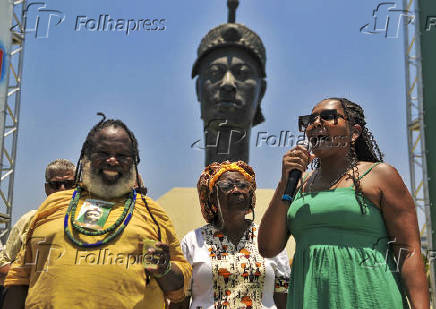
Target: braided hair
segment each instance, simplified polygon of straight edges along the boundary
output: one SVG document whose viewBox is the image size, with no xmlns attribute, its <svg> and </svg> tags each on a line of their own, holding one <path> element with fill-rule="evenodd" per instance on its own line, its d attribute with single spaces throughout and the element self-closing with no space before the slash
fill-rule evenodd
<svg viewBox="0 0 436 309">
<path fill-rule="evenodd" d="M 122 128 L 128 135 L 132 145 L 132 153 L 138 186 L 141 183 L 139 177 L 137 166 L 140 160 L 137 141 L 133 133 L 121 120 L 107 119 L 105 115 L 99 112 L 97 115 L 103 118 L 92 128 L 88 134 L 86 139 L 82 147 L 80 157 L 78 161 L 77 166 L 75 173 L 75 184 L 77 185 L 81 179 L 82 167 L 82 159 L 85 157 L 89 157 L 92 151 L 95 146 L 95 137 L 97 133 L 105 128 L 109 127 Z"/>
<path fill-rule="evenodd" d="M 379 162 L 383 162 L 383 156 L 377 143 L 374 138 L 373 134 L 367 129 L 363 108 L 359 105 L 345 98 L 328 98 L 328 100 L 335 100 L 340 102 L 349 123 L 350 129 L 353 125 L 357 124 L 361 126 L 362 130 L 359 136 L 355 141 L 350 143 L 350 150 L 349 155 L 351 162 L 353 174 L 352 178 L 355 190 L 355 196 L 361 209 L 362 215 L 366 212 L 363 201 L 363 194 L 361 189 L 359 172 L 357 166 L 358 161 Z"/>
<path fill-rule="evenodd" d="M 362 130 L 358 138 L 353 142 L 350 141 L 350 149 L 348 155 L 352 169 L 353 174 L 350 177 L 352 178 L 355 190 L 355 197 L 361 209 L 362 214 L 366 213 L 366 208 L 364 205 L 364 201 L 360 183 L 360 177 L 357 166 L 358 161 L 377 162 L 383 162 L 383 156 L 377 143 L 374 138 L 373 134 L 367 129 L 363 108 L 359 105 L 345 98 L 330 97 L 321 101 L 330 100 L 334 100 L 340 103 L 344 111 L 347 120 L 348 120 L 350 128 L 354 125 L 357 124 L 361 126 Z M 314 167 L 318 168 L 320 164 L 319 160 L 316 159 L 314 163 Z"/>
<path fill-rule="evenodd" d="M 135 188 L 136 192 L 141 193 L 141 199 L 143 200 L 152 220 L 153 220 L 157 227 L 158 232 L 158 236 L 159 242 L 161 239 L 161 234 L 160 227 L 157 221 L 153 215 L 144 196 L 147 194 L 147 188 L 143 184 L 142 180 L 140 179 L 137 166 L 140 161 L 138 146 L 137 140 L 133 133 L 127 126 L 127 125 L 120 120 L 116 119 L 106 119 L 106 116 L 102 113 L 98 112 L 97 115 L 103 118 L 92 128 L 88 134 L 86 139 L 82 147 L 80 157 L 78 161 L 75 173 L 75 186 L 79 183 L 81 179 L 81 175 L 83 167 L 82 165 L 82 161 L 84 157 L 89 157 L 92 151 L 95 146 L 95 137 L 97 133 L 105 128 L 110 127 L 120 128 L 124 130 L 128 135 L 132 145 L 132 154 L 136 177 L 137 188 Z"/>
<path fill-rule="evenodd" d="M 357 104 L 345 98 L 329 98 L 326 100 L 336 100 L 340 102 L 346 116 L 349 121 L 351 127 L 355 124 L 359 124 L 362 128 L 362 132 L 356 140 L 354 144 L 355 149 L 355 153 L 357 160 L 361 161 L 376 162 L 383 162 L 383 156 L 377 143 L 374 138 L 373 134 L 367 129 L 363 108 Z"/>
</svg>

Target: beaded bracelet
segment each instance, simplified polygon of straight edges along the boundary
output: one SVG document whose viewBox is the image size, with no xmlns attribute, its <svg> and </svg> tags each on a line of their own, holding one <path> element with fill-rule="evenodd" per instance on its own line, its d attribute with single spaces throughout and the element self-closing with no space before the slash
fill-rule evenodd
<svg viewBox="0 0 436 309">
<path fill-rule="evenodd" d="M 154 277 L 159 279 L 167 275 L 171 270 L 171 261 L 169 261 L 168 264 L 167 268 L 163 274 L 153 274 Z"/>
</svg>

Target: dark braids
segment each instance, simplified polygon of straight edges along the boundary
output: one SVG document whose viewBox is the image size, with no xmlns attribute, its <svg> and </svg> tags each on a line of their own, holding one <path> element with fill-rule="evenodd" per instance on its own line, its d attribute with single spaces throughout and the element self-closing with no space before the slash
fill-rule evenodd
<svg viewBox="0 0 436 309">
<path fill-rule="evenodd" d="M 333 97 L 324 100 L 334 100 L 339 101 L 344 111 L 346 117 L 349 122 L 350 129 L 355 124 L 359 124 L 362 129 L 361 133 L 354 143 L 351 143 L 349 158 L 351 161 L 352 169 L 353 173 L 352 178 L 355 190 L 355 195 L 363 214 L 367 211 L 363 202 L 363 196 L 360 183 L 360 178 L 357 166 L 358 161 L 377 162 L 383 162 L 383 156 L 377 143 L 374 138 L 373 134 L 367 129 L 363 108 L 359 105 L 345 98 L 337 98 Z"/>
<path fill-rule="evenodd" d="M 355 190 L 355 196 L 361 209 L 362 215 L 367 211 L 363 204 L 363 196 L 360 183 L 360 177 L 357 166 L 358 161 L 379 162 L 383 162 L 383 155 L 380 150 L 378 145 L 373 136 L 366 126 L 363 108 L 357 104 L 345 98 L 329 98 L 340 102 L 351 128 L 355 124 L 359 124 L 363 130 L 354 143 L 351 143 L 350 152 L 349 156 L 352 162 L 352 168 L 353 174 L 352 178 Z"/>
<path fill-rule="evenodd" d="M 363 108 L 356 103 L 352 102 L 345 98 L 328 98 L 328 100 L 336 100 L 340 102 L 346 116 L 350 123 L 350 127 L 355 124 L 359 124 L 362 128 L 362 132 L 356 140 L 354 144 L 356 157 L 358 161 L 379 162 L 383 162 L 383 156 L 377 143 L 374 138 L 373 134 L 369 131 L 366 125 Z"/>
<path fill-rule="evenodd" d="M 95 137 L 98 132 L 105 128 L 109 127 L 122 128 L 128 135 L 132 145 L 132 154 L 136 176 L 136 180 L 138 187 L 134 189 L 139 193 L 141 193 L 141 197 L 152 219 L 157 227 L 158 239 L 161 240 L 161 236 L 160 227 L 157 221 L 154 217 L 151 211 L 145 198 L 144 197 L 147 193 L 147 188 L 143 185 L 141 180 L 140 180 L 137 166 L 140 161 L 138 146 L 138 142 L 133 133 L 121 120 L 115 119 L 106 119 L 106 116 L 100 112 L 96 114 L 103 118 L 92 128 L 88 134 L 86 139 L 82 147 L 80 157 L 78 161 L 75 173 L 75 183 L 76 185 L 80 182 L 81 178 L 82 168 L 82 160 L 85 156 L 89 157 L 92 151 L 95 146 Z"/>
</svg>

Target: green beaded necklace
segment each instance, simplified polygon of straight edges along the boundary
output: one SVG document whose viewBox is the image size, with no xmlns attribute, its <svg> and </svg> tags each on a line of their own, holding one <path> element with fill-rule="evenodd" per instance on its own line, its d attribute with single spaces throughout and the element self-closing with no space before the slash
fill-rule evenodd
<svg viewBox="0 0 436 309">
<path fill-rule="evenodd" d="M 101 231 L 90 231 L 76 224 L 74 220 L 76 210 L 80 197 L 82 189 L 79 185 L 74 192 L 64 219 L 64 231 L 68 238 L 76 245 L 82 247 L 95 247 L 103 245 L 120 235 L 128 224 L 132 216 L 135 205 L 136 197 L 136 191 L 133 189 L 128 198 L 125 203 L 123 212 L 113 225 Z M 73 234 L 69 228 L 68 220 L 70 220 L 72 227 L 77 233 L 89 236 L 100 236 L 106 234 L 111 233 L 102 240 L 92 243 L 88 243 L 80 241 L 74 238 Z"/>
</svg>

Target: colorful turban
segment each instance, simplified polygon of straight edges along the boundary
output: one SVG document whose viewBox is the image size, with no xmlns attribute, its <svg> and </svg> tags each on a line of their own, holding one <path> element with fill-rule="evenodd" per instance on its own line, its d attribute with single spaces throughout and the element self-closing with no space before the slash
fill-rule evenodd
<svg viewBox="0 0 436 309">
<path fill-rule="evenodd" d="M 247 181 L 251 184 L 249 191 L 251 198 L 251 202 L 250 206 L 251 210 L 246 213 L 248 213 L 252 210 L 254 210 L 255 204 L 255 188 L 256 190 L 255 173 L 251 167 L 243 161 L 234 162 L 226 161 L 225 162 L 219 163 L 215 162 L 206 167 L 202 173 L 198 181 L 197 186 L 202 214 L 204 218 L 208 223 L 212 223 L 216 221 L 218 213 L 218 209 L 213 198 L 212 193 L 214 192 L 214 188 L 221 175 L 228 171 L 236 171 L 242 174 Z"/>
</svg>

